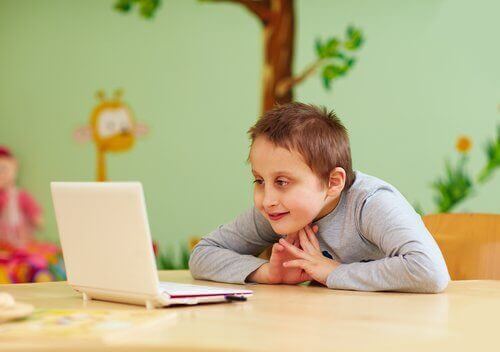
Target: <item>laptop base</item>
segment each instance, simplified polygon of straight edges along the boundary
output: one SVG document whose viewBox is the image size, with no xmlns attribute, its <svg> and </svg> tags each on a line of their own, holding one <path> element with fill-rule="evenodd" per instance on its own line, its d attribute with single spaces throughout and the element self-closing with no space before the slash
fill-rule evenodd
<svg viewBox="0 0 500 352">
<path fill-rule="evenodd" d="M 104 290 L 100 289 L 84 287 L 73 287 L 76 291 L 82 293 L 82 299 L 85 304 L 92 300 L 97 300 L 110 302 L 130 304 L 142 306 L 149 310 L 157 308 L 161 308 L 176 305 L 194 305 L 202 303 L 212 303 L 238 301 L 235 296 L 240 297 L 239 295 L 220 295 L 204 296 L 182 297 L 171 297 L 166 293 L 158 293 L 158 295 L 153 297 L 139 294 Z M 251 295 L 243 295 L 247 297 Z"/>
</svg>

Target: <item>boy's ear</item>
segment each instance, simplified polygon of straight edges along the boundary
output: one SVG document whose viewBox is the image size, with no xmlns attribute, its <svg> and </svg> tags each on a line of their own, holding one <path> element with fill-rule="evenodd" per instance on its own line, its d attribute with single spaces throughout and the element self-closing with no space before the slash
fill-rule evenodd
<svg viewBox="0 0 500 352">
<path fill-rule="evenodd" d="M 346 179 L 346 174 L 345 170 L 341 167 L 337 167 L 331 171 L 330 174 L 328 185 L 328 192 L 327 190 L 328 195 L 333 196 L 338 196 L 344 188 Z"/>
</svg>

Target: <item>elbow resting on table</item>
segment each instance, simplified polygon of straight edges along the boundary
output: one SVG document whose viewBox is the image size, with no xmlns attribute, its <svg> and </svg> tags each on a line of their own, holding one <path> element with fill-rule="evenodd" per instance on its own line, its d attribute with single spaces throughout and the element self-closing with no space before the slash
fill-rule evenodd
<svg viewBox="0 0 500 352">
<path fill-rule="evenodd" d="M 423 292 L 430 293 L 439 293 L 445 290 L 449 283 L 450 279 L 447 269 L 446 268 L 437 268 L 427 273 L 422 280 L 422 285 L 424 289 Z"/>
<path fill-rule="evenodd" d="M 200 269 L 201 269 L 200 262 L 200 255 L 201 255 L 199 246 L 195 246 L 190 256 L 188 264 L 192 277 L 196 279 L 203 279 Z"/>
<path fill-rule="evenodd" d="M 448 275 L 446 274 L 441 273 L 432 275 L 428 278 L 427 284 L 428 290 L 429 288 L 429 293 L 439 293 L 444 291 L 448 285 L 448 284 L 450 280 Z"/>
<path fill-rule="evenodd" d="M 426 256 L 415 255 L 405 256 L 408 265 L 407 267 L 412 274 L 413 280 L 412 278 L 413 283 L 409 289 L 410 292 L 423 293 L 439 293 L 445 290 L 448 285 L 450 278 L 446 265 L 443 261 L 434 260 Z"/>
</svg>

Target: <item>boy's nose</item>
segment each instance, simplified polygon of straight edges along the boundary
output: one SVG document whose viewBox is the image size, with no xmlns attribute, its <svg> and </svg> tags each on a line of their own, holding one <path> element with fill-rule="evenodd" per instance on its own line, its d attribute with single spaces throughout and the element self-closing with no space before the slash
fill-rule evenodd
<svg viewBox="0 0 500 352">
<path fill-rule="evenodd" d="M 271 207 L 276 205 L 279 203 L 277 199 L 272 193 L 273 192 L 266 192 L 263 199 L 263 207 L 267 209 L 267 208 L 271 208 Z"/>
</svg>

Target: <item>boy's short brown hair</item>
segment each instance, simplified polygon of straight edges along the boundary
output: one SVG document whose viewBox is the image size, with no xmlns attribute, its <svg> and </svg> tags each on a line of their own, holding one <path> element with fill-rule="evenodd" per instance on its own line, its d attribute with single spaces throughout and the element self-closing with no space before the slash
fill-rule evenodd
<svg viewBox="0 0 500 352">
<path fill-rule="evenodd" d="M 337 117 L 333 111 L 329 111 L 324 107 L 319 107 L 312 105 L 295 102 L 278 106 L 266 112 L 248 132 L 253 143 L 257 137 L 264 136 L 277 146 L 299 152 L 313 172 L 323 181 L 328 184 L 330 173 L 335 167 L 342 167 L 346 173 L 345 190 L 349 189 L 356 178 L 353 169 L 348 134 L 346 129 Z"/>
</svg>

